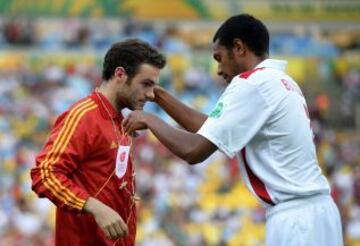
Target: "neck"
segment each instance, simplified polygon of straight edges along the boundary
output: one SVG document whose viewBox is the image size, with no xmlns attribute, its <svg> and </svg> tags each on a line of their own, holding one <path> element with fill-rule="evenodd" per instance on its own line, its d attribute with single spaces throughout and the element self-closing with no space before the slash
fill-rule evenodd
<svg viewBox="0 0 360 246">
<path fill-rule="evenodd" d="M 260 56 L 257 56 L 253 55 L 249 57 L 248 62 L 246 65 L 246 72 L 247 70 L 251 70 L 253 69 L 260 63 L 266 59 L 270 58 L 269 57 L 264 55 L 265 56 L 258 57 Z"/>
<path fill-rule="evenodd" d="M 118 107 L 120 106 L 116 103 L 116 88 L 112 88 L 115 87 L 112 85 L 114 84 L 109 81 L 110 82 L 102 82 L 102 83 L 98 89 L 98 93 L 99 92 L 104 96 L 105 96 L 112 106 L 119 112 L 122 110 L 122 107 Z"/>
</svg>

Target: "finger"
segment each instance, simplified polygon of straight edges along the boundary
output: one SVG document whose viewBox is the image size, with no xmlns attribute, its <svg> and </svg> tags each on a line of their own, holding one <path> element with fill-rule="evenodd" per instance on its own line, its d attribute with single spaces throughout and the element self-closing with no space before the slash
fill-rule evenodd
<svg viewBox="0 0 360 246">
<path fill-rule="evenodd" d="M 129 135 L 130 137 L 132 135 L 130 131 L 130 127 L 128 124 L 125 128 L 124 126 L 124 130 L 125 134 Z"/>
<path fill-rule="evenodd" d="M 129 136 L 134 138 L 138 136 L 139 135 L 136 131 L 130 132 L 126 132 L 125 130 L 125 134 Z"/>
<path fill-rule="evenodd" d="M 117 237 L 121 237 L 125 235 L 125 231 L 121 228 L 120 223 L 116 223 L 115 222 L 114 227 L 117 233 Z"/>
<path fill-rule="evenodd" d="M 129 123 L 127 130 L 128 134 L 132 136 L 133 136 L 136 130 L 136 126 L 135 125 L 136 123 L 132 121 L 132 123 Z"/>
<path fill-rule="evenodd" d="M 128 133 L 129 133 L 129 129 L 131 125 L 129 118 L 126 120 L 126 123 L 125 121 L 123 127 L 125 132 Z"/>
<path fill-rule="evenodd" d="M 108 228 L 107 229 L 106 227 L 102 229 L 104 233 L 106 238 L 109 240 L 111 239 L 111 236 L 109 231 Z"/>
<path fill-rule="evenodd" d="M 122 126 L 125 130 L 128 125 L 129 123 L 129 118 L 127 118 L 122 122 Z"/>
<path fill-rule="evenodd" d="M 121 221 L 123 220 L 119 221 L 119 225 L 124 233 L 124 235 L 128 235 L 128 228 L 127 224 L 123 221 Z"/>
<path fill-rule="evenodd" d="M 117 236 L 117 232 L 114 227 L 114 225 L 112 225 L 108 227 L 108 229 L 110 233 L 111 239 L 115 239 L 119 236 Z"/>
<path fill-rule="evenodd" d="M 128 125 L 127 123 L 125 130 L 126 128 L 126 132 L 131 133 L 132 132 L 131 128 L 132 130 L 132 124 L 129 120 Z"/>
<path fill-rule="evenodd" d="M 124 126 L 128 123 L 129 119 L 130 114 L 126 119 L 123 120 L 122 125 Z"/>
</svg>

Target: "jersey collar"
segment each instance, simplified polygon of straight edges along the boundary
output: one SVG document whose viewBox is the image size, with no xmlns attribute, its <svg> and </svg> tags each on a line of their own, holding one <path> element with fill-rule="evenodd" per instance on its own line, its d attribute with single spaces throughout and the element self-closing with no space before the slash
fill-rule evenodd
<svg viewBox="0 0 360 246">
<path fill-rule="evenodd" d="M 257 68 L 266 67 L 275 69 L 283 71 L 285 71 L 287 66 L 287 61 L 283 60 L 269 59 L 265 59 L 265 60 L 258 64 L 255 68 Z"/>
<path fill-rule="evenodd" d="M 97 103 L 99 107 L 101 113 L 104 118 L 109 119 L 110 119 L 111 116 L 111 119 L 122 119 L 123 117 L 121 113 L 122 112 L 117 112 L 117 111 L 112 105 L 109 101 L 101 92 L 97 92 L 94 90 L 91 95 L 91 96 Z M 99 95 L 101 97 L 101 101 L 99 97 Z"/>
</svg>

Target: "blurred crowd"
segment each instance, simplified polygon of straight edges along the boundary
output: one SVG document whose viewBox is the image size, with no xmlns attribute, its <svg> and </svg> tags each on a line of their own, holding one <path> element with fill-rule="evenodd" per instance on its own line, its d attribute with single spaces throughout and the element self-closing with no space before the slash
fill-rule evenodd
<svg viewBox="0 0 360 246">
<path fill-rule="evenodd" d="M 77 100 L 88 95 L 101 81 L 101 62 L 103 53 L 114 42 L 126 37 L 136 37 L 144 39 L 162 50 L 168 56 L 168 65 L 161 77 L 161 84 L 185 102 L 206 113 L 210 112 L 225 85 L 215 74 L 216 67 L 212 60 L 210 47 L 212 30 L 199 32 L 196 38 L 183 31 L 174 23 L 164 28 L 149 24 L 140 24 L 131 20 L 115 26 L 100 22 L 93 25 L 71 19 L 54 23 L 34 22 L 25 19 L 1 20 L 0 45 L 0 245 L 53 245 L 54 207 L 47 199 L 38 199 L 32 191 L 29 170 L 34 164 L 34 156 L 42 147 L 56 116 Z M 171 154 L 149 132 L 144 132 L 137 137 L 135 146 L 138 195 L 142 198 L 138 205 L 138 223 L 137 246 L 160 246 L 183 245 L 190 246 L 213 245 L 262 245 L 264 241 L 264 211 L 256 200 L 248 193 L 241 180 L 236 160 L 227 158 L 218 151 L 202 164 L 191 167 Z M 299 82 L 308 100 L 320 166 L 331 184 L 333 196 L 341 211 L 344 234 L 348 245 L 360 245 L 360 140 L 359 131 L 356 127 L 356 108 L 360 101 L 360 64 L 348 61 L 344 56 L 345 50 L 328 40 L 318 38 L 310 33 L 274 34 L 271 46 L 271 53 L 281 57 L 301 57 L 302 61 L 294 70 L 300 70 L 304 64 L 316 65 L 316 72 L 301 73 Z M 175 126 L 175 124 L 156 104 L 148 103 L 145 110 L 155 113 Z M 88 61 L 80 59 L 90 52 L 95 58 Z M 48 54 L 57 53 L 60 58 L 56 60 Z M 77 60 L 68 55 L 69 50 L 75 53 Z M 7 58 L 2 62 L 1 53 Z"/>
<path fill-rule="evenodd" d="M 161 22 L 151 23 L 144 21 L 133 20 L 130 16 L 127 20 L 99 19 L 81 19 L 77 18 L 57 19 L 47 19 L 45 20 L 27 17 L 5 18 L 0 18 L 0 47 L 5 48 L 16 46 L 17 47 L 37 47 L 44 50 L 67 49 L 89 48 L 95 50 L 101 50 L 106 49 L 113 43 L 125 37 L 134 36 L 141 38 L 158 47 L 164 51 L 175 52 L 180 50 L 189 52 L 189 46 L 195 47 L 204 46 L 207 48 L 213 34 L 217 26 L 210 22 L 193 25 L 193 23 L 180 23 L 186 28 L 180 27 L 178 22 Z M 293 30 L 278 31 L 277 35 L 272 36 L 271 47 L 272 54 L 281 54 L 307 56 L 321 56 L 332 57 L 336 56 L 342 51 L 338 48 L 354 49 L 359 48 L 358 34 L 350 32 L 340 40 L 335 36 L 321 30 L 321 28 L 315 26 L 307 28 L 300 24 L 294 26 Z M 176 39 L 180 36 L 185 38 L 186 43 Z M 193 35 L 195 31 L 197 35 Z"/>
</svg>

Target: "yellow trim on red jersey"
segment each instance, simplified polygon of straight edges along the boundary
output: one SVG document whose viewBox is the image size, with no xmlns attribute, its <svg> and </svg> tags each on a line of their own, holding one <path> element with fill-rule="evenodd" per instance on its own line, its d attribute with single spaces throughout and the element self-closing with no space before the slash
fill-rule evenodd
<svg viewBox="0 0 360 246">
<path fill-rule="evenodd" d="M 71 138 L 75 129 L 83 115 L 87 112 L 91 110 L 96 108 L 97 106 L 91 99 L 87 99 L 74 107 L 69 113 L 66 117 L 65 122 L 60 131 L 52 146 L 51 150 L 47 154 L 45 158 L 40 165 L 41 177 L 45 185 L 59 200 L 63 201 L 66 205 L 74 207 L 81 210 L 85 202 L 85 200 L 79 198 L 72 192 L 67 188 L 63 186 L 60 182 L 48 169 L 53 170 L 51 165 L 57 162 L 63 153 Z"/>
</svg>

